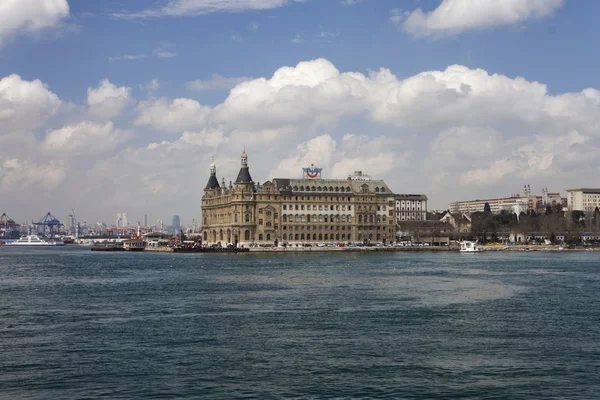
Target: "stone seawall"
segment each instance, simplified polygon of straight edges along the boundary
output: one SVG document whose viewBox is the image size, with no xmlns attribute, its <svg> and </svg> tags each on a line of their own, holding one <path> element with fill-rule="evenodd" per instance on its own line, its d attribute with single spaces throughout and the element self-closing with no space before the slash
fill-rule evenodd
<svg viewBox="0 0 600 400">
<path fill-rule="evenodd" d="M 441 247 L 434 247 L 428 246 L 426 247 L 299 247 L 277 248 L 273 247 L 269 248 L 251 248 L 249 252 L 296 252 L 300 253 L 307 252 L 439 252 L 458 251 L 459 247 L 449 247 L 445 246 Z"/>
</svg>

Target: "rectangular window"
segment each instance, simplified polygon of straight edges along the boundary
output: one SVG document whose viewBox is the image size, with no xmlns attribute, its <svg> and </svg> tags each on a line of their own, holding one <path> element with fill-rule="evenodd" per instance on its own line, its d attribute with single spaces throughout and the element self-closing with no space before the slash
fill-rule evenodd
<svg viewBox="0 0 600 400">
<path fill-rule="evenodd" d="M 259 219 L 259 225 L 263 225 L 263 219 Z"/>
<path fill-rule="evenodd" d="M 284 204 L 283 206 L 283 210 L 287 210 L 287 205 Z"/>
</svg>

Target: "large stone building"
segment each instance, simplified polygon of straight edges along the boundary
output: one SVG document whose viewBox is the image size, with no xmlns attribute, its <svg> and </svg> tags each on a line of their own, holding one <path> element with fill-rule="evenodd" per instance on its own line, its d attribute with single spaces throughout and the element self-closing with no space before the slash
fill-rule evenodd
<svg viewBox="0 0 600 400">
<path fill-rule="evenodd" d="M 568 211 L 575 211 L 594 212 L 595 208 L 600 206 L 600 188 L 579 188 L 575 189 L 568 189 L 567 193 Z"/>
<path fill-rule="evenodd" d="M 260 185 L 253 181 L 248 167 L 247 156 L 244 151 L 241 158 L 241 167 L 236 181 L 226 186 L 224 178 L 219 184 L 215 163 L 211 164 L 210 175 L 202 200 L 202 236 L 205 243 L 211 244 L 215 243 L 241 245 L 259 244 L 266 245 L 276 245 L 286 243 L 292 245 L 323 243 L 387 243 L 395 241 L 396 223 L 396 196 L 382 180 L 372 180 L 358 171 L 345 179 L 321 179 L 321 170 L 313 166 L 304 169 L 304 179 L 275 178 Z"/>
</svg>

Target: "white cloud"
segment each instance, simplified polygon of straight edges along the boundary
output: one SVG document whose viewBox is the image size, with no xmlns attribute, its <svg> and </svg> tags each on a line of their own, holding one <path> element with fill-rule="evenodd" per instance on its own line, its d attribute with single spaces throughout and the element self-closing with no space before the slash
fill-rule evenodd
<svg viewBox="0 0 600 400">
<path fill-rule="evenodd" d="M 176 133 L 191 130 L 202 129 L 211 108 L 202 105 L 198 102 L 194 100 L 181 98 L 175 99 L 170 103 L 164 98 L 139 103 L 137 108 L 139 115 L 135 122 L 135 126 L 147 126 L 170 133 Z"/>
<path fill-rule="evenodd" d="M 187 17 L 204 15 L 221 12 L 237 13 L 237 12 L 265 10 L 277 8 L 296 2 L 302 2 L 306 0 L 169 0 L 165 6 L 155 9 L 148 9 L 138 12 L 125 12 L 112 14 L 114 17 L 119 18 L 133 19 L 167 17 Z"/>
<path fill-rule="evenodd" d="M 124 60 L 122 61 L 131 61 L 144 59 L 146 56 L 142 54 L 132 55 L 131 55 L 125 54 L 127 55 L 110 57 L 107 59 L 111 62 Z"/>
<path fill-rule="evenodd" d="M 188 82 L 184 85 L 190 90 L 195 91 L 218 90 L 230 89 L 234 87 L 243 82 L 248 81 L 254 79 L 247 77 L 224 77 L 218 74 L 213 74 L 210 80 L 196 80 Z"/>
<path fill-rule="evenodd" d="M 256 22 L 252 22 L 248 24 L 247 29 L 252 32 L 257 32 L 259 30 L 260 24 Z"/>
<path fill-rule="evenodd" d="M 562 0 L 443 0 L 435 10 L 425 13 L 420 8 L 409 14 L 402 24 L 404 30 L 418 37 L 436 36 L 454 34 L 473 29 L 481 29 L 505 25 L 513 25 L 534 18 L 541 18 L 549 15 L 564 4 Z M 400 18 L 401 14 L 394 14 L 391 19 L 396 22 L 400 22 L 404 18 Z"/>
<path fill-rule="evenodd" d="M 62 103 L 58 96 L 50 91 L 40 80 L 29 81 L 23 80 L 19 75 L 13 74 L 0 80 L 0 133 L 7 132 L 29 130 L 38 128 L 48 121 L 52 117 L 57 114 Z"/>
<path fill-rule="evenodd" d="M 90 115 L 103 119 L 112 119 L 118 116 L 128 107 L 132 104 L 133 100 L 131 96 L 131 88 L 127 87 L 118 87 L 110 82 L 108 79 L 103 79 L 97 88 L 88 88 L 87 93 L 87 100 Z"/>
<path fill-rule="evenodd" d="M 8 39 L 20 33 L 34 34 L 39 32 L 44 29 L 57 26 L 61 20 L 69 16 L 69 6 L 67 0 L 47 0 L 43 1 L 35 0 L 2 0 L 0 7 L 0 46 Z"/>
<path fill-rule="evenodd" d="M 69 174 L 56 197 L 83 184 L 82 200 L 91 205 L 107 191 L 116 194 L 108 199 L 104 195 L 102 211 L 116 212 L 133 203 L 143 201 L 150 213 L 177 209 L 183 215 L 198 216 L 197 199 L 208 176 L 207 168 L 213 154 L 216 158 L 219 179 L 234 180 L 239 168 L 239 154 L 246 145 L 254 180 L 263 182 L 274 177 L 301 177 L 301 168 L 313 163 L 324 169 L 324 177 L 343 177 L 357 169 L 386 180 L 391 189 L 400 192 L 423 192 L 429 195 L 431 207 L 446 207 L 448 201 L 511 194 L 527 183 L 547 186 L 553 190 L 561 190 L 570 184 L 585 186 L 594 181 L 600 172 L 596 159 L 600 144 L 600 91 L 590 88 L 574 93 L 550 94 L 545 84 L 458 65 L 401 78 L 386 69 L 365 73 L 339 71 L 329 60 L 317 59 L 278 69 L 273 75 L 242 82 L 233 87 L 224 101 L 214 106 L 206 106 L 193 99 L 152 98 L 137 105 L 134 126 L 149 132 L 122 146 L 130 131 L 120 135 L 114 126 L 91 121 L 70 123 L 60 129 L 51 129 L 44 141 L 38 142 L 34 133 L 19 134 L 12 129 L 0 137 L 0 165 L 15 158 L 23 165 L 45 165 L 63 159 Z M 37 118 L 60 106 L 60 100 L 40 82 L 25 82 L 25 87 L 36 90 L 15 90 L 20 77 L 9 92 L 0 90 L 0 98 L 18 115 Z M 48 120 L 46 116 L 34 123 L 21 117 L 20 127 L 35 127 Z M 16 101 L 24 92 L 43 93 L 26 101 Z M 190 185 L 190 175 L 199 179 L 198 184 Z M 5 116 L 3 122 L 14 124 L 14 120 Z M 355 127 L 360 127 L 360 133 L 348 133 Z M 173 192 L 182 193 L 175 200 Z M 167 140 L 164 134 L 175 134 Z"/>
<path fill-rule="evenodd" d="M 58 129 L 48 131 L 47 135 L 43 143 L 46 149 L 52 151 L 61 151 L 66 154 L 89 154 L 105 152 L 114 148 L 121 143 L 131 138 L 133 134 L 131 131 L 116 129 L 112 122 L 101 123 L 101 124 L 88 121 L 84 121 L 75 125 L 71 125 Z"/>
<path fill-rule="evenodd" d="M 43 164 L 38 164 L 24 160 L 12 158 L 4 161 L 0 167 L 0 188 L 2 191 L 23 190 L 31 189 L 31 186 L 40 187 L 51 189 L 57 187 L 65 179 L 66 173 L 65 164 L 61 161 L 53 161 Z"/>
<path fill-rule="evenodd" d="M 188 144 L 197 146 L 212 147 L 217 147 L 222 144 L 229 142 L 229 138 L 225 137 L 223 132 L 220 130 L 211 129 L 213 130 L 205 129 L 199 132 L 192 132 L 188 131 L 184 132 L 180 139 L 182 141 Z"/>
<path fill-rule="evenodd" d="M 298 34 L 296 34 L 291 40 L 292 43 L 297 44 L 301 43 L 305 40 Z"/>
<path fill-rule="evenodd" d="M 166 59 L 173 58 L 177 56 L 177 55 L 178 54 L 171 49 L 175 46 L 174 44 L 167 41 L 160 41 L 158 47 L 153 50 L 153 54 L 156 58 L 161 59 Z"/>
</svg>

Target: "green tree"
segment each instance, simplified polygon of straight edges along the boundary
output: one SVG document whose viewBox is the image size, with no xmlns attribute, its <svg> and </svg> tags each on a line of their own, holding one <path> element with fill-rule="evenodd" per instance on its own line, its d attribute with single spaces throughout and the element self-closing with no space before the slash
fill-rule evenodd
<svg viewBox="0 0 600 400">
<path fill-rule="evenodd" d="M 487 201 L 484 205 L 484 212 L 487 213 L 491 213 L 491 208 L 488 202 Z"/>
<path fill-rule="evenodd" d="M 551 232 L 550 237 L 549 239 L 552 244 L 556 244 L 556 236 L 554 232 Z"/>
</svg>

